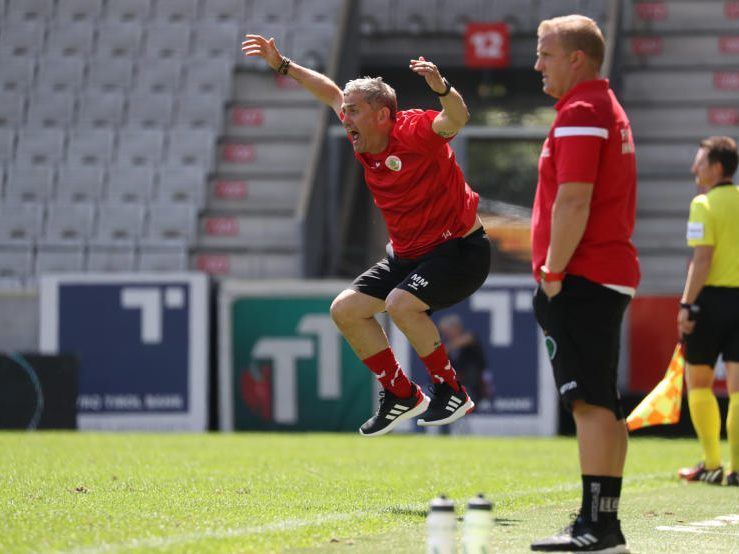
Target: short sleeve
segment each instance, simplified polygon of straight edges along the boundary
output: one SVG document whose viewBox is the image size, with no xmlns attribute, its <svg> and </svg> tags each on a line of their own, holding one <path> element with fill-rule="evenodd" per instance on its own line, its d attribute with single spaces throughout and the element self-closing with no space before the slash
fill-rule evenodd
<svg viewBox="0 0 739 554">
<path fill-rule="evenodd" d="M 692 201 L 690 207 L 690 212 L 687 225 L 687 244 L 692 247 L 699 246 L 715 245 L 714 229 L 711 223 L 710 212 L 710 206 L 706 195 L 698 195 Z"/>
<path fill-rule="evenodd" d="M 566 108 L 559 114 L 551 135 L 554 144 L 552 149 L 556 170 L 557 183 L 576 182 L 595 183 L 600 163 L 601 152 L 609 136 L 609 129 L 591 104 L 584 102 L 577 102 Z"/>
<path fill-rule="evenodd" d="M 404 116 L 398 130 L 400 136 L 416 145 L 416 147 L 432 152 L 438 149 L 455 137 L 443 137 L 434 132 L 432 124 L 439 112 L 434 110 L 423 110 L 415 109 L 403 112 Z"/>
</svg>

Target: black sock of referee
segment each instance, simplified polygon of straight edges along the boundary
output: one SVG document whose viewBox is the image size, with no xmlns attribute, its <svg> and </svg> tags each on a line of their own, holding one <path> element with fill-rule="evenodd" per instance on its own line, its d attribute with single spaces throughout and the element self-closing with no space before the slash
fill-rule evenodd
<svg viewBox="0 0 739 554">
<path fill-rule="evenodd" d="M 600 526 L 616 520 L 620 497 L 622 481 L 620 477 L 582 475 L 583 493 L 581 511 L 581 517 L 587 522 Z"/>
</svg>

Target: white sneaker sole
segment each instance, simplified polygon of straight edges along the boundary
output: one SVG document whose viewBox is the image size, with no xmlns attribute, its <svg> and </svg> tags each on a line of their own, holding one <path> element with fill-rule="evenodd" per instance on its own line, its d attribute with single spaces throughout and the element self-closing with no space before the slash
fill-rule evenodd
<svg viewBox="0 0 739 554">
<path fill-rule="evenodd" d="M 422 393 L 423 398 L 415 407 L 400 415 L 385 427 L 382 429 L 373 433 L 365 433 L 360 429 L 359 431 L 360 435 L 367 437 L 374 437 L 384 435 L 389 433 L 401 423 L 409 419 L 414 418 L 426 411 L 430 402 L 430 398 Z"/>
<path fill-rule="evenodd" d="M 439 420 L 431 421 L 427 421 L 420 418 L 417 422 L 418 425 L 424 427 L 441 426 L 449 424 L 460 419 L 469 413 L 475 407 L 475 403 L 468 397 L 468 401 L 447 417 Z"/>
</svg>

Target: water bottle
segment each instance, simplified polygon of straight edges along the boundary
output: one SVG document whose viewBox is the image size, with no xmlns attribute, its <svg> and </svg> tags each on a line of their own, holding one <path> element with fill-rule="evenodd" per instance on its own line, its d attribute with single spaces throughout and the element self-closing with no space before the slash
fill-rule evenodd
<svg viewBox="0 0 739 554">
<path fill-rule="evenodd" d="M 490 550 L 490 543 L 493 520 L 492 519 L 492 503 L 483 496 L 483 494 L 480 494 L 469 500 L 463 523 L 463 536 L 462 541 L 464 554 L 487 554 Z"/>
<path fill-rule="evenodd" d="M 427 518 L 427 554 L 455 554 L 456 550 L 456 515 L 454 509 L 454 503 L 443 495 L 432 500 Z"/>
</svg>

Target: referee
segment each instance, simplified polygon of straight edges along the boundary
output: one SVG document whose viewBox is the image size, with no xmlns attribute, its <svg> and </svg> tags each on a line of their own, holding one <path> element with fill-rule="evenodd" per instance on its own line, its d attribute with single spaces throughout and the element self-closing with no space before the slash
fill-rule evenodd
<svg viewBox="0 0 739 554">
<path fill-rule="evenodd" d="M 739 487 L 739 187 L 731 180 L 737 169 L 738 159 L 736 142 L 730 137 L 714 136 L 701 141 L 692 168 L 697 185 L 708 191 L 692 199 L 687 227 L 687 243 L 694 249 L 677 318 L 678 331 L 685 339 L 687 368 L 686 378 L 691 419 L 703 451 L 703 460 L 694 467 L 681 469 L 678 476 L 688 481 L 700 481 L 720 485 L 724 475 L 720 452 L 721 420 L 717 401 L 712 389 L 715 363 L 719 354 L 723 356 L 727 372 L 727 382 L 730 399 L 726 423 L 730 452 L 731 469 L 727 475 L 726 485 Z"/>
</svg>

